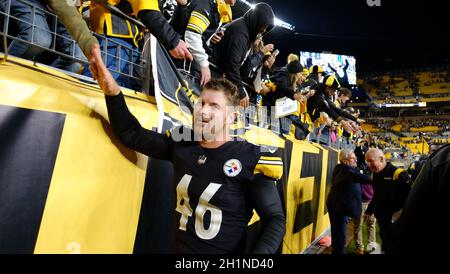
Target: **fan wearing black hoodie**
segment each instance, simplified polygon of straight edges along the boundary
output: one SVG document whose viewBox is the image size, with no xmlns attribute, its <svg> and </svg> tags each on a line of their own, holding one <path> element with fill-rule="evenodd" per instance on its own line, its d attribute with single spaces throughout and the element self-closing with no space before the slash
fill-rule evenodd
<svg viewBox="0 0 450 274">
<path fill-rule="evenodd" d="M 270 31 L 274 26 L 274 19 L 275 17 L 272 9 L 267 3 L 257 3 L 253 9 L 251 9 L 240 18 L 227 25 L 223 39 L 217 45 L 217 64 L 219 68 L 225 75 L 228 79 L 238 86 L 241 100 L 240 105 L 246 108 L 249 104 L 249 96 L 242 83 L 240 72 L 240 68 L 252 44 L 256 39 L 258 34 L 264 34 Z"/>
</svg>

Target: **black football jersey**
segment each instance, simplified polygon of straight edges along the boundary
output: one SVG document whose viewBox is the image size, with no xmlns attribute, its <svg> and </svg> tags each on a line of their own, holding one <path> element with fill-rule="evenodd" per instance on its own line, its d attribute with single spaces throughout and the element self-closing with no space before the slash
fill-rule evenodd
<svg viewBox="0 0 450 274">
<path fill-rule="evenodd" d="M 285 230 L 285 218 L 278 193 L 275 186 L 275 179 L 281 178 L 283 170 L 281 157 L 269 152 L 263 152 L 262 148 L 241 139 L 230 141 L 215 149 L 202 148 L 193 138 L 192 130 L 184 127 L 177 127 L 165 134 L 160 134 L 143 128 L 127 108 L 122 93 L 117 96 L 106 96 L 106 100 L 111 127 L 122 143 L 130 148 L 152 157 L 172 161 L 174 169 L 174 183 L 177 199 L 174 209 L 176 213 L 177 222 L 175 230 L 174 249 L 175 253 L 242 253 L 248 223 L 255 208 L 263 224 L 257 241 L 251 249 L 251 253 L 275 253 L 281 243 Z"/>
<path fill-rule="evenodd" d="M 282 174 L 282 162 L 280 157 L 261 152 L 261 147 L 252 144 L 244 140 L 230 141 L 216 149 L 204 149 L 197 142 L 187 141 L 174 142 L 170 133 L 167 134 L 171 149 L 172 161 L 174 165 L 174 176 L 177 198 L 176 211 L 178 226 L 175 232 L 175 253 L 220 253 L 241 252 L 247 228 L 248 223 L 253 213 L 253 205 L 247 197 L 247 183 L 255 179 L 255 176 L 261 173 L 274 179 L 279 179 Z M 179 127 L 173 130 L 179 131 Z"/>
</svg>

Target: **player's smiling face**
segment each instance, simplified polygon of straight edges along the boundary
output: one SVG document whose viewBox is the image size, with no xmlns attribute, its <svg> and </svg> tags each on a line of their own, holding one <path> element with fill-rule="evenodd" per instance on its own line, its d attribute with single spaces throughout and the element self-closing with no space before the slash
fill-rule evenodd
<svg viewBox="0 0 450 274">
<path fill-rule="evenodd" d="M 230 124 L 234 121 L 233 119 L 234 115 L 231 107 L 225 95 L 222 91 L 210 90 L 203 90 L 197 102 L 194 107 L 194 129 L 197 133 L 201 131 L 202 135 L 205 140 L 210 140 L 223 141 L 216 138 L 224 137 L 223 133 L 227 131 Z"/>
</svg>

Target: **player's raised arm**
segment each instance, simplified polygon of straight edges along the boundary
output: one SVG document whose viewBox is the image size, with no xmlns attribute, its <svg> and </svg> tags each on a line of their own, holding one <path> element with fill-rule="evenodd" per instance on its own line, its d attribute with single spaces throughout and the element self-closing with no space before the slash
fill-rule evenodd
<svg viewBox="0 0 450 274">
<path fill-rule="evenodd" d="M 127 107 L 124 97 L 120 90 L 119 86 L 110 73 L 104 64 L 101 58 L 99 46 L 96 44 L 91 48 L 90 68 L 93 74 L 94 78 L 98 81 L 99 85 L 104 92 L 107 106 L 110 123 L 114 133 L 124 145 L 132 149 L 152 157 L 168 160 L 171 160 L 171 153 L 169 139 L 166 135 L 160 134 L 146 129 L 142 127 L 137 119 L 132 115 Z"/>
</svg>

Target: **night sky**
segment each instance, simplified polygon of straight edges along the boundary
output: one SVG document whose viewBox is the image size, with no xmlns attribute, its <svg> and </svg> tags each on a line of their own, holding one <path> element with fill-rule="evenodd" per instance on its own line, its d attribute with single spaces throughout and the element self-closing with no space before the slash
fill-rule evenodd
<svg viewBox="0 0 450 274">
<path fill-rule="evenodd" d="M 277 61 L 280 65 L 284 64 L 286 56 L 291 52 L 297 53 L 301 50 L 320 52 L 325 51 L 356 56 L 358 72 L 367 72 L 448 64 L 449 60 L 449 28 L 450 13 L 444 0 L 411 1 L 401 0 L 381 0 L 381 7 L 369 7 L 366 0 L 347 0 L 343 1 L 319 0 L 267 0 L 263 1 L 248 1 L 254 3 L 265 2 L 271 5 L 277 17 L 295 26 L 295 33 L 279 28 L 268 34 L 264 41 L 274 43 L 276 48 L 280 48 L 281 54 Z M 239 4 L 236 8 L 238 9 L 243 4 Z"/>
</svg>

